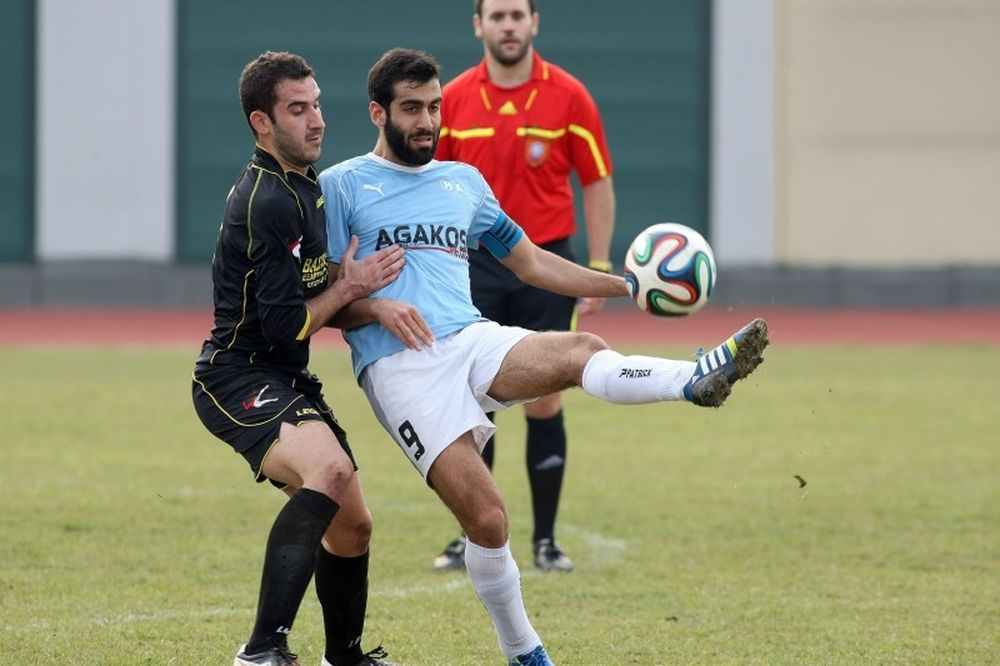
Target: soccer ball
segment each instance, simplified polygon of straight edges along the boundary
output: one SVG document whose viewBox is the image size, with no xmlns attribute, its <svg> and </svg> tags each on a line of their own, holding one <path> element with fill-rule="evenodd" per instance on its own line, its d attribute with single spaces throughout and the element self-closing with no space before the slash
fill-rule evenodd
<svg viewBox="0 0 1000 666">
<path fill-rule="evenodd" d="M 660 316 L 685 316 L 700 310 L 708 301 L 716 282 L 716 264 L 712 250 L 702 235 L 692 228 L 677 223 L 662 223 L 648 227 L 637 236 L 629 247 L 624 264 L 624 275 L 630 295 L 641 310 Z"/>
</svg>

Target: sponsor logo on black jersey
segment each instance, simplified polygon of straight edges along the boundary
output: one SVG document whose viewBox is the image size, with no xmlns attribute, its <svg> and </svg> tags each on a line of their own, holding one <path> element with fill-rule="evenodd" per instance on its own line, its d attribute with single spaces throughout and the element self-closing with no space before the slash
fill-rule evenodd
<svg viewBox="0 0 1000 666">
<path fill-rule="evenodd" d="M 303 261 L 302 268 L 302 280 L 306 288 L 312 288 L 326 284 L 328 272 L 327 254 L 325 252 L 321 255 L 316 257 L 308 257 Z"/>
</svg>

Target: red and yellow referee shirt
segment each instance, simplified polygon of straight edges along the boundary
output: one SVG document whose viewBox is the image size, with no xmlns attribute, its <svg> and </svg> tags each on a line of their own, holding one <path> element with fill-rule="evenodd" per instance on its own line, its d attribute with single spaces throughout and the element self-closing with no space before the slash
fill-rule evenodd
<svg viewBox="0 0 1000 666">
<path fill-rule="evenodd" d="M 455 160 L 473 165 L 484 175 L 505 211 L 522 227 L 533 242 L 541 244 L 571 236 L 575 231 L 573 196 L 569 175 L 574 168 L 580 182 L 585 186 L 612 174 L 612 167 L 600 114 L 594 101 L 582 83 L 564 70 L 544 60 L 535 52 L 531 80 L 514 88 L 500 88 L 490 82 L 485 58 L 478 66 L 469 69 L 444 86 L 442 106 L 442 129 L 436 155 L 437 160 Z"/>
</svg>

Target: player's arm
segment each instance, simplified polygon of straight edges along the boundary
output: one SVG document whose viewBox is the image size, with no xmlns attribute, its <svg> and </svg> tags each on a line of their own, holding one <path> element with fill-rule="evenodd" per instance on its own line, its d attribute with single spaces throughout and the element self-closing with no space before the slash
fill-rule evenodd
<svg viewBox="0 0 1000 666">
<path fill-rule="evenodd" d="M 594 99 L 582 83 L 575 81 L 571 88 L 571 101 L 567 111 L 570 121 L 570 160 L 581 184 L 584 221 L 587 234 L 589 266 L 597 271 L 610 272 L 612 266 L 610 260 L 610 247 L 614 229 L 615 213 L 615 197 L 612 178 L 612 165 L 601 115 Z M 583 314 L 599 311 L 604 303 L 598 299 L 586 299 L 579 304 L 578 313 Z"/>
<path fill-rule="evenodd" d="M 584 218 L 587 235 L 589 263 L 590 268 L 604 272 L 610 272 L 612 267 L 610 259 L 610 247 L 613 234 L 616 208 L 616 200 L 611 176 L 607 176 L 582 187 Z M 580 314 L 589 314 L 597 312 L 603 308 L 604 302 L 598 298 L 590 298 L 581 302 L 578 309 Z"/>
<path fill-rule="evenodd" d="M 302 237 L 297 203 L 290 197 L 269 195 L 251 199 L 247 216 L 249 242 L 248 253 L 254 272 L 253 284 L 259 312 L 261 331 L 270 346 L 279 349 L 292 348 L 307 337 L 310 327 L 310 314 L 306 304 L 299 261 L 291 247 L 291 240 Z"/>
<path fill-rule="evenodd" d="M 583 267 L 536 246 L 510 218 L 502 214 L 492 229 L 480 239 L 481 243 L 523 282 L 539 288 L 568 296 L 605 298 L 627 296 L 628 292 L 623 278 Z"/>
<path fill-rule="evenodd" d="M 377 322 L 393 334 L 410 349 L 419 350 L 422 344 L 431 345 L 434 339 L 433 334 L 417 308 L 409 303 L 393 299 L 364 297 L 348 303 L 336 311 L 327 325 L 345 329 L 351 329 Z M 340 281 L 339 274 L 343 272 L 344 265 L 330 262 L 329 271 L 332 288 Z"/>
<path fill-rule="evenodd" d="M 368 296 L 393 281 L 401 270 L 405 261 L 405 250 L 396 245 L 385 248 L 360 260 L 355 260 L 354 256 L 359 242 L 356 236 L 352 236 L 341 264 L 329 264 L 338 268 L 336 279 L 328 279 L 328 287 L 320 294 L 306 301 L 307 320 L 304 337 L 308 337 L 328 324 L 335 315 L 351 302 Z"/>
<path fill-rule="evenodd" d="M 418 309 L 411 304 L 391 299 L 369 297 L 373 290 L 339 308 L 329 321 L 329 325 L 344 329 L 351 329 L 377 322 L 393 334 L 411 349 L 419 349 L 421 341 L 428 345 L 433 344 L 433 335 Z M 325 213 L 328 236 L 327 257 L 337 260 L 328 262 L 328 282 L 334 290 L 342 280 L 349 280 L 351 275 L 353 250 L 348 241 L 351 231 L 352 207 L 348 201 L 349 186 L 342 186 L 342 174 L 331 169 L 320 175 L 319 182 L 326 200 Z M 387 248 L 376 251 L 375 255 L 384 252 Z"/>
</svg>

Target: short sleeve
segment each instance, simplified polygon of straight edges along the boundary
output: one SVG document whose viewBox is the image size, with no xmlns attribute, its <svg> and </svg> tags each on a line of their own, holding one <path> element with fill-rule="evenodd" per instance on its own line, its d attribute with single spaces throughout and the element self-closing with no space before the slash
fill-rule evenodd
<svg viewBox="0 0 1000 666">
<path fill-rule="evenodd" d="M 612 175 L 612 166 L 603 124 L 597 105 L 583 85 L 579 83 L 573 97 L 572 112 L 569 127 L 572 165 L 578 176 L 581 185 L 586 186 L 602 178 Z"/>
<path fill-rule="evenodd" d="M 325 172 L 319 177 L 319 182 L 324 198 L 324 207 L 327 232 L 327 254 L 329 262 L 340 263 L 350 241 L 350 208 L 341 186 L 341 176 L 334 172 Z"/>
</svg>

